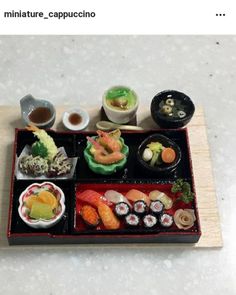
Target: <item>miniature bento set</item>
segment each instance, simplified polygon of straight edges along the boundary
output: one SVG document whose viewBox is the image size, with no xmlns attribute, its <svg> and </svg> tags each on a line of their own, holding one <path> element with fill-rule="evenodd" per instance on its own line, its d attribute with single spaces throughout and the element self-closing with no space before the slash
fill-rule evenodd
<svg viewBox="0 0 236 295">
<path fill-rule="evenodd" d="M 130 126 L 134 121 L 139 102 L 137 94 L 126 86 L 116 86 L 107 90 L 103 97 L 103 107 L 106 115 L 112 122 L 133 128 L 130 132 L 118 129 L 87 131 L 77 131 L 85 125 L 81 116 L 88 118 L 79 108 L 67 112 L 67 121 L 78 126 L 74 129 L 64 125 L 69 131 L 42 130 L 43 121 L 38 124 L 33 120 L 30 113 L 45 105 L 45 101 L 38 101 L 28 96 L 23 99 L 25 129 L 16 129 L 15 138 L 8 232 L 9 244 L 122 243 L 196 243 L 201 235 L 188 138 L 187 129 L 166 129 L 144 130 L 139 126 Z M 158 111 L 163 112 L 167 105 L 171 106 L 174 117 L 182 111 L 188 116 L 188 109 L 176 94 L 172 96 L 167 92 L 158 105 Z M 48 127 L 48 117 L 44 126 Z M 26 100 L 31 106 L 26 107 Z M 65 121 L 65 112 L 62 119 Z"/>
</svg>

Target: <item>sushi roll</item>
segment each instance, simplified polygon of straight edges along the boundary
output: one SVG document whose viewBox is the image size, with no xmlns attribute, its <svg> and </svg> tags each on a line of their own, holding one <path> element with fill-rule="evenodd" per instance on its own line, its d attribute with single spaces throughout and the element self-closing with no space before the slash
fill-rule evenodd
<svg viewBox="0 0 236 295">
<path fill-rule="evenodd" d="M 160 225 L 165 228 L 168 228 L 172 226 L 173 222 L 173 216 L 169 214 L 165 213 L 161 215 L 159 219 Z"/>
<path fill-rule="evenodd" d="M 151 214 L 146 215 L 143 219 L 143 221 L 145 228 L 154 228 L 152 227 L 156 226 L 157 222 L 157 218 L 153 215 Z"/>
<path fill-rule="evenodd" d="M 138 226 L 140 222 L 140 219 L 137 215 L 133 214 L 128 214 L 125 218 L 125 222 L 128 227 L 133 228 Z"/>
<path fill-rule="evenodd" d="M 155 215 L 159 215 L 163 212 L 164 208 L 164 204 L 160 201 L 158 200 L 154 200 L 156 201 L 151 201 L 150 208 L 151 213 Z"/>
<path fill-rule="evenodd" d="M 116 216 L 121 218 L 124 217 L 129 214 L 130 210 L 130 208 L 128 204 L 124 202 L 120 202 L 116 204 L 114 210 L 114 211 L 116 215 Z"/>
<path fill-rule="evenodd" d="M 148 207 L 146 203 L 142 200 L 141 200 L 134 202 L 133 207 L 133 211 L 138 215 L 143 215 L 148 211 Z"/>
</svg>

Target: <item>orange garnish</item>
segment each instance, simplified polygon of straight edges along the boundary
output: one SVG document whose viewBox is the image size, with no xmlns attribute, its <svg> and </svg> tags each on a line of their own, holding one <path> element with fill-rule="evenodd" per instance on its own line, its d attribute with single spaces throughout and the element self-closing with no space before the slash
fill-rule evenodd
<svg viewBox="0 0 236 295">
<path fill-rule="evenodd" d="M 175 158 L 176 158 L 176 154 L 174 149 L 170 148 L 164 148 L 164 149 L 161 154 L 162 161 L 165 163 L 171 164 L 170 163 L 174 162 Z"/>
</svg>

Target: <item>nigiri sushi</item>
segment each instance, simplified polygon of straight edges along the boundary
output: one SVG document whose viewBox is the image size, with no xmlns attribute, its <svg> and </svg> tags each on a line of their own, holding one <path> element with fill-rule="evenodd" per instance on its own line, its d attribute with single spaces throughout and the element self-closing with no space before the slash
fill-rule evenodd
<svg viewBox="0 0 236 295">
<path fill-rule="evenodd" d="M 150 201 L 150 200 L 148 196 L 142 192 L 138 190 L 134 189 L 129 190 L 126 194 L 126 198 L 131 201 L 134 202 L 138 201 L 139 200 L 143 200 L 149 207 Z"/>
<path fill-rule="evenodd" d="M 100 216 L 103 223 L 106 229 L 117 229 L 120 227 L 120 223 L 116 216 L 115 215 L 110 207 L 105 204 L 101 202 L 100 202 L 98 206 L 98 210 L 99 216 Z"/>
<path fill-rule="evenodd" d="M 158 200 L 162 202 L 164 205 L 166 210 L 170 209 L 173 205 L 173 202 L 171 198 L 164 193 L 157 190 L 154 190 L 150 192 L 149 195 L 150 200 L 154 201 Z"/>
<path fill-rule="evenodd" d="M 96 227 L 99 223 L 99 216 L 96 210 L 96 209 L 89 205 L 86 205 L 82 207 L 80 212 L 81 216 L 86 224 L 90 227 Z"/>
<path fill-rule="evenodd" d="M 122 202 L 123 202 L 127 203 L 131 208 L 131 205 L 129 201 L 128 201 L 126 197 L 125 197 L 120 193 L 114 190 L 107 190 L 104 195 L 106 199 L 115 204 Z"/>
<path fill-rule="evenodd" d="M 86 190 L 82 192 L 77 192 L 76 194 L 76 198 L 93 206 L 98 207 L 100 203 L 105 203 L 103 204 L 111 205 L 111 204 L 107 199 L 97 192 L 93 190 Z"/>
</svg>

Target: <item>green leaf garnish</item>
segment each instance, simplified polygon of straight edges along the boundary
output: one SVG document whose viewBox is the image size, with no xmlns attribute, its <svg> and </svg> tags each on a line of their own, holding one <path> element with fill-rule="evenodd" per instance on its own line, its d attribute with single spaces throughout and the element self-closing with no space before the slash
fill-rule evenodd
<svg viewBox="0 0 236 295">
<path fill-rule="evenodd" d="M 173 185 L 171 189 L 172 192 L 175 193 L 181 192 L 180 193 L 182 194 L 175 200 L 178 201 L 180 200 L 187 204 L 194 200 L 194 194 L 191 190 L 191 185 L 187 182 L 186 182 L 182 179 L 177 179 L 177 180 Z"/>
<path fill-rule="evenodd" d="M 48 155 L 48 150 L 42 142 L 38 141 L 36 141 L 32 146 L 32 154 L 34 157 L 39 156 L 43 158 L 46 158 Z"/>
</svg>

